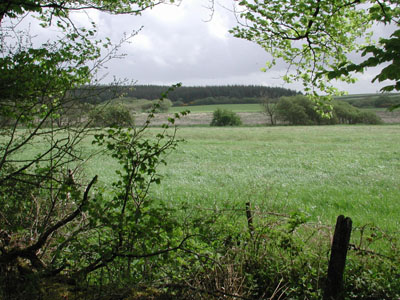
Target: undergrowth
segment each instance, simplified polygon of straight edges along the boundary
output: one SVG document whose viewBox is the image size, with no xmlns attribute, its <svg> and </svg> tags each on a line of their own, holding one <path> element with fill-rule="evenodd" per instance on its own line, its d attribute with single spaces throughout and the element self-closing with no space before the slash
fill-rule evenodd
<svg viewBox="0 0 400 300">
<path fill-rule="evenodd" d="M 41 299 L 123 299 L 127 300 L 150 299 L 307 299 L 322 299 L 325 287 L 332 235 L 334 230 L 333 226 L 319 223 L 310 223 L 302 213 L 294 213 L 286 215 L 253 211 L 252 223 L 249 228 L 244 210 L 211 211 L 199 213 L 181 206 L 179 213 L 185 210 L 186 218 L 180 218 L 181 234 L 191 236 L 180 250 L 143 260 L 132 264 L 128 273 L 117 261 L 83 281 L 70 285 L 61 280 L 42 283 L 38 293 Z M 354 228 L 346 264 L 343 289 L 344 299 L 398 299 L 400 295 L 400 276 L 399 241 L 396 234 L 388 234 L 371 225 Z M 385 241 L 385 247 L 375 251 L 374 244 L 382 245 Z"/>
</svg>

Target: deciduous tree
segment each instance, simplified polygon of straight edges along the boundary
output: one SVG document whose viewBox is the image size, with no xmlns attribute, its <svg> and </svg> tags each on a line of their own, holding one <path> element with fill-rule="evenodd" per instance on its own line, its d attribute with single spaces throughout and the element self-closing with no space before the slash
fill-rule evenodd
<svg viewBox="0 0 400 300">
<path fill-rule="evenodd" d="M 317 102 L 319 93 L 337 94 L 338 90 L 333 87 L 331 80 L 342 80 L 352 84 L 356 79 L 354 74 L 362 72 L 370 67 L 379 66 L 383 67 L 372 81 L 389 81 L 382 91 L 400 90 L 400 41 L 399 19 L 400 13 L 400 2 L 396 0 L 383 1 L 379 0 L 334 0 L 330 1 L 320 0 L 302 0 L 298 1 L 288 0 L 277 0 L 265 1 L 253 0 L 249 1 L 243 0 L 238 3 L 238 15 L 239 25 L 230 31 L 237 37 L 246 39 L 257 43 L 273 56 L 272 61 L 267 63 L 267 68 L 272 67 L 279 58 L 291 66 L 284 78 L 287 82 L 296 81 L 301 81 L 307 94 L 314 96 Z M 389 37 L 379 39 L 376 44 L 372 39 L 371 27 L 377 24 L 391 25 L 386 28 L 392 31 Z M 363 62 L 351 61 L 349 54 L 357 52 L 363 57 L 368 57 Z"/>
</svg>

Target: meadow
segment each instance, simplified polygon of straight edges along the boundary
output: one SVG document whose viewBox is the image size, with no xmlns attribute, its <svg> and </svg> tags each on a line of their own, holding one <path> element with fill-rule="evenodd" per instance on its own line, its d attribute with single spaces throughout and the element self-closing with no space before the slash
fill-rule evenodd
<svg viewBox="0 0 400 300">
<path fill-rule="evenodd" d="M 205 127 L 186 127 L 178 129 L 178 137 L 185 140 L 167 157 L 168 165 L 159 169 L 162 176 L 162 184 L 153 186 L 150 192 L 151 196 L 170 204 L 183 204 L 194 210 L 242 209 L 248 200 L 259 210 L 281 213 L 301 212 L 308 217 L 310 222 L 321 222 L 325 224 L 334 224 L 336 217 L 340 214 L 351 217 L 356 227 L 371 224 L 391 232 L 397 232 L 400 224 L 400 180 L 400 125 L 385 125 L 383 126 L 303 126 L 215 128 Z M 106 185 L 112 181 L 116 165 L 111 159 L 100 158 L 92 162 L 90 173 L 100 175 L 100 181 Z"/>
<path fill-rule="evenodd" d="M 359 126 L 337 125 L 338 126 L 179 127 L 176 138 L 185 140 L 166 156 L 167 166 L 160 165 L 158 171 L 162 177 L 161 184 L 152 184 L 148 194 L 150 205 L 143 208 L 143 218 L 134 224 L 135 243 L 144 249 L 179 243 L 187 235 L 184 250 L 133 261 L 127 274 L 125 261 L 116 261 L 87 279 L 87 284 L 99 284 L 99 292 L 88 297 L 65 293 L 72 299 L 104 299 L 103 281 L 115 292 L 121 283 L 127 283 L 125 294 L 141 292 L 138 283 L 148 284 L 151 299 L 220 299 L 238 299 L 224 295 L 238 295 L 247 299 L 260 299 L 260 294 L 273 295 L 282 284 L 285 288 L 279 292 L 284 299 L 321 299 L 328 264 L 330 244 L 337 216 L 342 214 L 353 219 L 350 250 L 347 257 L 344 284 L 344 290 L 349 299 L 398 299 L 400 292 L 399 262 L 400 184 L 400 125 Z M 95 175 L 99 176 L 96 187 L 102 194 L 101 199 L 112 205 L 111 190 L 118 191 L 110 185 L 115 181 L 118 164 L 109 154 L 103 153 L 95 156 L 87 162 L 82 173 L 76 173 L 75 179 L 83 175 L 85 183 Z M 179 282 L 170 291 L 172 298 L 152 297 L 160 293 L 158 282 Z M 36 155 L 46 142 L 38 137 L 37 143 L 21 154 L 26 158 Z M 91 143 L 92 139 L 89 135 L 80 145 L 83 152 L 97 152 L 96 146 Z M 245 205 L 251 202 L 254 226 L 249 226 L 246 219 Z M 150 127 L 146 136 L 150 141 L 161 131 L 161 127 Z M 105 203 L 93 199 L 94 211 Z M 187 283 L 196 290 L 187 289 L 180 283 Z M 204 297 L 198 297 L 197 290 L 206 292 Z M 139 296 L 128 299 L 145 299 Z"/>
<path fill-rule="evenodd" d="M 201 105 L 187 106 L 183 107 L 181 106 L 173 107 L 169 108 L 168 112 L 174 113 L 182 111 L 182 109 L 187 109 L 194 113 L 203 113 L 212 112 L 218 109 L 223 109 L 230 110 L 234 112 L 262 112 L 262 108 L 260 104 L 217 104 L 213 105 Z"/>
</svg>

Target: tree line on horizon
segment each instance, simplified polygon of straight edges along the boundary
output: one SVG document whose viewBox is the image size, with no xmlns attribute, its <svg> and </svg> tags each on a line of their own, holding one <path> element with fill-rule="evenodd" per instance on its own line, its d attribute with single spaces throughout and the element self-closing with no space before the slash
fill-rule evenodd
<svg viewBox="0 0 400 300">
<path fill-rule="evenodd" d="M 283 96 L 293 96 L 299 94 L 297 91 L 280 87 L 273 87 L 254 85 L 227 85 L 223 86 L 183 86 L 170 93 L 167 97 L 173 102 L 182 105 L 194 105 L 201 99 L 207 99 L 210 101 L 204 100 L 197 104 L 216 104 L 214 99 L 218 99 L 224 103 L 228 101 L 230 104 L 232 100 L 226 100 L 231 99 L 236 103 L 259 103 L 259 97 L 279 98 Z M 109 86 L 85 87 L 71 91 L 75 98 L 80 98 L 82 102 L 97 104 L 114 99 L 118 97 L 153 100 L 158 99 L 168 88 L 168 86 L 158 85 L 136 85 L 134 86 L 114 86 L 110 88 Z"/>
</svg>

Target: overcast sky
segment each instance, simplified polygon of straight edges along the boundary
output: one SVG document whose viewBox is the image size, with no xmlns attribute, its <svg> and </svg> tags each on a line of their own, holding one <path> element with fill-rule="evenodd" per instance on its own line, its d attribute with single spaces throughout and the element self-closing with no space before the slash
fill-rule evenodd
<svg viewBox="0 0 400 300">
<path fill-rule="evenodd" d="M 185 85 L 207 85 L 250 84 L 272 86 L 278 86 L 292 89 L 301 90 L 301 84 L 286 84 L 280 77 L 285 74 L 286 66 L 280 63 L 266 73 L 259 71 L 271 57 L 261 47 L 254 43 L 232 37 L 228 32 L 236 23 L 233 13 L 218 5 L 211 21 L 206 22 L 210 15 L 210 10 L 205 7 L 207 0 L 185 0 L 179 6 L 161 5 L 144 12 L 142 16 L 119 15 L 115 16 L 94 11 L 89 12 L 90 18 L 97 23 L 99 32 L 98 37 L 108 36 L 115 42 L 122 38 L 124 31 L 128 33 L 143 27 L 139 33 L 132 39 L 130 44 L 126 44 L 121 50 L 127 56 L 122 60 L 115 60 L 108 63 L 108 81 L 114 76 L 137 81 L 137 84 L 159 84 L 166 85 L 181 82 Z M 350 93 L 376 93 L 382 85 L 370 83 L 374 72 L 369 72 L 360 76 L 358 83 L 353 85 L 346 85 L 342 84 L 338 86 Z M 82 13 L 74 16 L 75 20 L 82 25 L 88 24 L 87 16 Z"/>
</svg>

